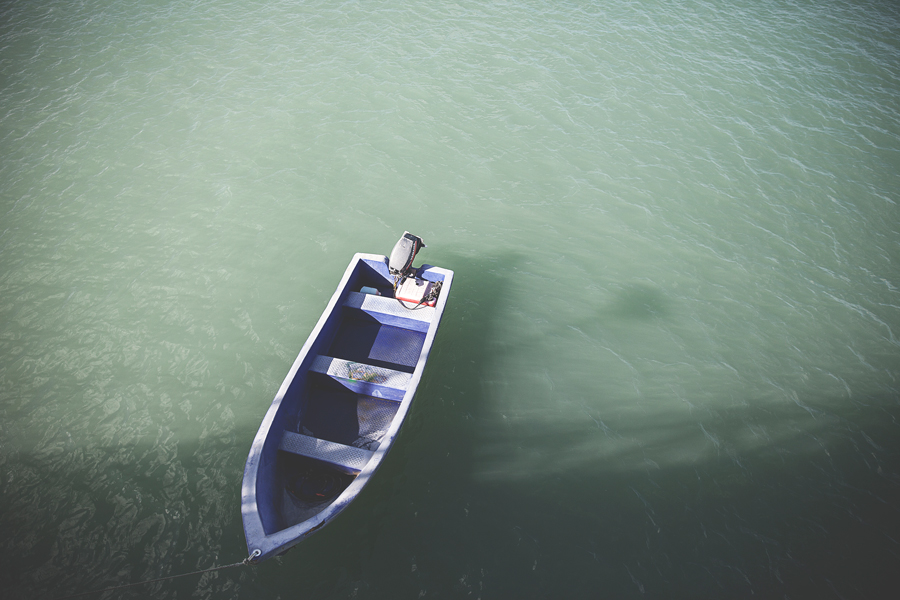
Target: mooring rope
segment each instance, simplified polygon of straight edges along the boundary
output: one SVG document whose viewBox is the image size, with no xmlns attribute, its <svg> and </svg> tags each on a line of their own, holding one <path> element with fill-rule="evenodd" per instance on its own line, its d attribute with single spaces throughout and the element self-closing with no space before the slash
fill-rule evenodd
<svg viewBox="0 0 900 600">
<path fill-rule="evenodd" d="M 110 591 L 123 589 L 136 586 L 160 582 L 195 575 L 247 565 L 251 564 L 261 553 L 259 550 L 255 550 L 252 554 L 240 562 L 222 566 L 214 567 L 202 570 L 148 580 L 84 592 L 57 598 L 53 600 L 67 600 L 91 594 L 99 594 Z"/>
</svg>

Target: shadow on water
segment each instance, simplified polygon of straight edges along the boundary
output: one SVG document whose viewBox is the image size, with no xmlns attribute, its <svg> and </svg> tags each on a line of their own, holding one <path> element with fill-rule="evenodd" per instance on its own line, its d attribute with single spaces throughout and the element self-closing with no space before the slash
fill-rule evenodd
<svg viewBox="0 0 900 600">
<path fill-rule="evenodd" d="M 667 299 L 659 288 L 645 283 L 637 283 L 622 287 L 615 292 L 611 301 L 600 309 L 599 314 L 600 318 L 639 319 L 644 320 L 656 317 L 663 317 L 670 313 Z"/>
<path fill-rule="evenodd" d="M 498 454 L 508 458 L 510 444 L 542 449 L 520 465 L 525 475 L 516 477 L 508 459 L 501 481 L 479 476 L 476 486 L 484 503 L 507 507 L 501 520 L 535 544 L 535 572 L 529 573 L 524 555 L 506 570 L 511 577 L 501 587 L 524 597 L 541 597 L 563 589 L 569 597 L 593 596 L 602 590 L 611 597 L 817 597 L 881 598 L 883 590 L 894 589 L 900 560 L 900 446 L 897 434 L 897 398 L 868 398 L 870 405 L 893 406 L 887 413 L 812 419 L 790 410 L 770 411 L 769 420 L 782 420 L 792 434 L 772 435 L 758 444 L 742 444 L 753 409 L 745 409 L 705 423 L 663 413 L 648 416 L 638 430 L 588 431 L 581 426 L 555 427 L 543 434 L 517 432 L 515 440 L 482 441 L 481 455 L 494 464 Z M 582 451 L 597 446 L 586 442 L 591 435 L 604 437 L 603 454 Z M 666 456 L 666 452 L 694 445 L 702 450 L 689 456 Z M 484 528 L 496 527 L 492 539 L 503 539 L 502 527 L 487 521 Z M 509 543 L 504 557 L 521 550 L 521 542 Z M 562 450 L 549 436 L 564 438 L 571 451 Z M 497 557 L 482 557 L 496 564 Z"/>
<path fill-rule="evenodd" d="M 232 520 L 240 499 L 239 479 L 244 460 L 232 451 L 235 445 L 233 435 L 183 439 L 164 444 L 144 442 L 116 446 L 80 445 L 44 448 L 33 453 L 19 452 L 4 457 L 9 479 L 3 483 L 0 551 L 3 557 L 0 584 L 6 598 L 56 598 L 184 573 L 241 559 L 245 553 L 240 529 Z M 187 597 L 201 589 L 207 596 L 228 580 L 209 574 L 201 583 L 199 576 L 116 591 L 116 597 Z M 236 431 L 236 435 L 253 435 Z"/>
</svg>

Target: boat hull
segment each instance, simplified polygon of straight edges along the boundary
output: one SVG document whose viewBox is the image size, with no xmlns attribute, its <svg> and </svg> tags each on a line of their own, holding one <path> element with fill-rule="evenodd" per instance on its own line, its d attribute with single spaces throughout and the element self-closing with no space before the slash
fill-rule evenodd
<svg viewBox="0 0 900 600">
<path fill-rule="evenodd" d="M 395 439 L 409 411 L 431 349 L 452 284 L 453 271 L 430 266 L 420 267 L 416 275 L 430 284 L 440 282 L 440 292 L 433 306 L 402 303 L 393 297 L 393 282 L 385 255 L 355 254 L 326 308 L 294 362 L 266 414 L 249 452 L 242 485 L 242 516 L 248 549 L 257 562 L 283 553 L 329 522 L 354 500 L 379 467 Z"/>
</svg>

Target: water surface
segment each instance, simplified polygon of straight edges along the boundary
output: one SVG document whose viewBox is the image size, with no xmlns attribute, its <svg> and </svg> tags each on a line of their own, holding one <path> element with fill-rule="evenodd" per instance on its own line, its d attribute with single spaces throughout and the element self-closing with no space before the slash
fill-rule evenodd
<svg viewBox="0 0 900 600">
<path fill-rule="evenodd" d="M 405 229 L 425 238 L 424 261 L 456 270 L 453 293 L 410 419 L 378 476 L 345 515 L 284 557 L 256 566 L 191 577 L 119 593 L 117 597 L 210 598 L 882 597 L 900 566 L 900 270 L 900 41 L 900 14 L 890 2 L 761 2 L 280 2 L 53 0 L 3 3 L 0 27 L 0 586 L 12 598 L 55 597 L 232 563 L 246 556 L 239 511 L 240 479 L 250 442 L 272 398 L 352 256 L 357 251 L 387 253 Z"/>
</svg>

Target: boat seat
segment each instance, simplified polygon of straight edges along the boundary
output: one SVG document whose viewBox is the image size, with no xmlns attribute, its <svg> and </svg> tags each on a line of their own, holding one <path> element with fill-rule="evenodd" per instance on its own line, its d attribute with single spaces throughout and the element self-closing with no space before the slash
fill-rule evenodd
<svg viewBox="0 0 900 600">
<path fill-rule="evenodd" d="M 357 362 L 320 355 L 313 360 L 309 371 L 326 375 L 352 391 L 374 397 L 398 401 L 402 400 L 411 379 L 411 374 Z"/>
<path fill-rule="evenodd" d="M 434 317 L 435 308 L 423 305 L 412 310 L 412 303 L 406 303 L 410 308 L 404 308 L 397 299 L 369 294 L 354 292 L 350 292 L 344 306 L 350 308 L 357 309 L 369 315 L 382 324 L 426 333 Z"/>
<path fill-rule="evenodd" d="M 363 469 L 373 455 L 372 451 L 321 439 L 285 430 L 278 449 L 291 453 L 321 461 L 346 472 L 357 473 Z"/>
</svg>

